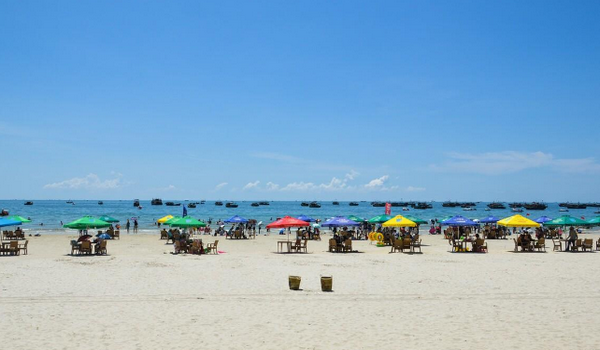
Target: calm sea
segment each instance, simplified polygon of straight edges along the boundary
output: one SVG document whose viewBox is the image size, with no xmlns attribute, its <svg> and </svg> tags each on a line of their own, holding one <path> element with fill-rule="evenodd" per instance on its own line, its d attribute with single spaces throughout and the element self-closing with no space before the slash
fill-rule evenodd
<svg viewBox="0 0 600 350">
<path fill-rule="evenodd" d="M 61 222 L 66 223 L 77 219 L 85 215 L 99 216 L 108 215 L 120 220 L 122 225 L 129 219 L 137 217 L 141 230 L 149 230 L 155 228 L 154 224 L 156 220 L 168 214 L 181 216 L 183 208 L 188 202 L 182 201 L 173 201 L 181 203 L 180 207 L 162 206 L 152 206 L 149 201 L 140 201 L 142 209 L 134 208 L 132 200 L 104 200 L 102 205 L 98 205 L 98 200 L 76 200 L 74 205 L 68 204 L 63 200 L 33 200 L 34 205 L 26 206 L 22 200 L 0 200 L 0 207 L 9 211 L 10 215 L 19 215 L 30 218 L 32 222 L 22 226 L 33 230 L 44 230 L 62 232 Z M 316 219 L 325 219 L 338 215 L 354 215 L 367 219 L 384 213 L 384 208 L 371 206 L 370 202 L 359 202 L 359 206 L 349 206 L 349 202 L 339 202 L 339 205 L 333 205 L 331 201 L 321 202 L 322 208 L 314 208 L 302 207 L 300 201 L 273 201 L 267 206 L 251 207 L 251 201 L 238 201 L 239 208 L 228 208 L 224 206 L 216 206 L 212 200 L 203 204 L 198 204 L 196 208 L 187 208 L 188 215 L 203 221 L 212 220 L 214 228 L 214 222 L 220 219 L 226 219 L 234 215 L 239 215 L 248 219 L 254 219 L 268 223 L 280 217 L 287 215 L 296 216 L 307 215 Z M 509 209 L 485 211 L 486 202 L 477 203 L 476 211 L 464 211 L 460 208 L 443 208 L 441 202 L 432 202 L 433 209 L 419 210 L 410 208 L 407 212 L 398 207 L 392 207 L 392 215 L 399 214 L 409 214 L 427 220 L 434 218 L 440 219 L 452 215 L 461 215 L 473 219 L 486 217 L 490 215 L 502 218 L 516 214 Z M 541 211 L 523 211 L 522 215 L 535 219 L 543 215 L 553 218 L 566 214 L 587 219 L 600 215 L 593 213 L 600 208 L 572 209 L 567 213 L 559 212 L 558 203 L 548 203 L 548 209 Z"/>
</svg>

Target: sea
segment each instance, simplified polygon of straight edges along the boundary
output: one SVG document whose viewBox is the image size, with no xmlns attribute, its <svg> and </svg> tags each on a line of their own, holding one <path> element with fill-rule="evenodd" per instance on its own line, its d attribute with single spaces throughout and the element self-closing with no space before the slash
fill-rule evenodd
<svg viewBox="0 0 600 350">
<path fill-rule="evenodd" d="M 211 221 L 213 228 L 218 220 L 225 220 L 235 215 L 257 220 L 265 225 L 286 215 L 294 217 L 306 215 L 315 219 L 326 220 L 334 216 L 344 216 L 353 215 L 366 219 L 385 213 L 385 208 L 372 206 L 369 202 L 358 202 L 359 206 L 350 206 L 348 202 L 340 201 L 338 206 L 329 201 L 319 202 L 322 208 L 312 208 L 301 206 L 302 201 L 270 201 L 268 205 L 252 206 L 253 201 L 237 201 L 238 208 L 229 208 L 215 205 L 215 201 L 207 201 L 203 204 L 197 204 L 195 208 L 188 208 L 187 203 L 200 203 L 200 200 L 180 201 L 172 200 L 182 206 L 151 205 L 150 200 L 140 200 L 141 210 L 134 206 L 132 200 L 102 200 L 100 205 L 98 200 L 74 200 L 72 205 L 65 200 L 33 200 L 33 205 L 26 205 L 24 200 L 0 200 L 0 207 L 9 211 L 9 215 L 18 215 L 32 219 L 31 223 L 23 224 L 23 228 L 30 231 L 60 234 L 66 233 L 62 225 L 87 215 L 98 217 L 104 214 L 118 219 L 123 227 L 127 219 L 138 221 L 140 233 L 156 233 L 156 220 L 167 215 L 182 216 L 184 206 L 189 216 L 206 222 Z M 401 207 L 392 207 L 392 215 L 411 215 L 427 221 L 434 219 L 441 220 L 449 216 L 462 215 L 471 219 L 479 219 L 493 215 L 501 219 L 515 214 L 506 203 L 507 209 L 494 209 L 486 211 L 488 202 L 477 202 L 474 211 L 465 211 L 459 207 L 443 207 L 441 202 L 429 202 L 434 208 L 421 210 L 408 207 L 409 211 L 403 211 Z M 544 210 L 524 210 L 519 214 L 535 219 L 543 215 L 552 218 L 567 215 L 588 219 L 597 216 L 599 208 L 589 207 L 585 209 L 569 209 L 569 212 L 561 212 L 558 203 L 546 203 L 549 207 Z M 163 200 L 164 203 L 170 200 Z"/>
</svg>

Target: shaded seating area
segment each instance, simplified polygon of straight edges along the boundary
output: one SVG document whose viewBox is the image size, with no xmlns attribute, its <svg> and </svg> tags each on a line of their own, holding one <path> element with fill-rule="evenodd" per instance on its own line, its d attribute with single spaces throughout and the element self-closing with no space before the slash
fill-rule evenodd
<svg viewBox="0 0 600 350">
<path fill-rule="evenodd" d="M 477 233 L 475 237 L 470 237 L 458 239 L 450 239 L 449 244 L 452 248 L 451 252 L 460 253 L 470 252 L 477 253 L 488 253 L 488 248 L 487 243 L 482 237 L 481 239 Z"/>
<path fill-rule="evenodd" d="M 0 255 L 8 255 L 15 256 L 20 255 L 19 241 L 10 241 L 8 242 L 2 242 L 0 246 Z"/>
<path fill-rule="evenodd" d="M 93 241 L 89 241 L 90 237 L 90 235 L 82 236 L 79 240 L 71 240 L 71 255 L 107 255 L 107 245 L 108 241 L 105 239 L 97 239 Z"/>
</svg>

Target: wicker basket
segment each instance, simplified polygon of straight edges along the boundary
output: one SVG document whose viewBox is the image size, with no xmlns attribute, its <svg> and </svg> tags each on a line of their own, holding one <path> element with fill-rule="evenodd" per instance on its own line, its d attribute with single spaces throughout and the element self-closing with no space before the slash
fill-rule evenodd
<svg viewBox="0 0 600 350">
<path fill-rule="evenodd" d="M 289 276 L 289 288 L 292 290 L 298 290 L 300 289 L 301 277 L 299 276 Z"/>
<path fill-rule="evenodd" d="M 321 276 L 321 287 L 323 292 L 331 292 L 332 290 L 332 276 Z"/>
</svg>

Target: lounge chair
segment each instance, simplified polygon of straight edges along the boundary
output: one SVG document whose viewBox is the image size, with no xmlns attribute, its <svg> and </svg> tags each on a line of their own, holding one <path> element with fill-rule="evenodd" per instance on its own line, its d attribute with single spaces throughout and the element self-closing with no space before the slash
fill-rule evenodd
<svg viewBox="0 0 600 350">
<path fill-rule="evenodd" d="M 15 255 L 19 255 L 19 245 L 17 241 L 11 241 L 8 245 L 2 248 L 0 248 L 0 253 L 4 254 Z"/>
<path fill-rule="evenodd" d="M 219 240 L 215 240 L 215 242 L 213 243 L 208 243 L 207 245 L 207 249 L 208 251 L 218 255 L 218 246 Z"/>
<path fill-rule="evenodd" d="M 107 241 L 106 240 L 102 240 L 101 242 L 96 244 L 95 247 L 95 254 L 100 255 L 106 255 L 107 253 L 107 248 L 106 250 L 107 245 Z"/>
<path fill-rule="evenodd" d="M 571 250 L 579 252 L 579 248 L 580 250 L 582 247 L 582 239 L 577 239 L 575 242 L 575 244 L 571 246 Z"/>
<path fill-rule="evenodd" d="M 298 238 L 294 241 L 296 242 L 288 247 L 290 247 L 290 252 L 296 251 L 297 253 L 301 245 L 301 240 L 302 239 Z"/>
<path fill-rule="evenodd" d="M 297 249 L 299 252 L 304 251 L 302 252 L 307 253 L 307 239 L 303 239 L 305 240 L 302 240 L 302 245 L 300 245 Z"/>
<path fill-rule="evenodd" d="M 92 250 L 91 243 L 90 241 L 82 241 L 80 246 L 79 249 L 79 253 L 84 254 L 92 254 Z"/>
<path fill-rule="evenodd" d="M 115 230 L 112 235 L 113 239 L 119 239 L 120 241 L 120 230 Z"/>
<path fill-rule="evenodd" d="M 593 247 L 593 239 L 589 238 L 591 239 L 584 239 L 584 240 L 581 247 L 582 251 L 592 251 Z"/>
<path fill-rule="evenodd" d="M 174 244 L 174 253 L 176 254 L 183 253 L 187 253 L 188 251 L 186 244 L 179 240 L 176 240 Z"/>
<path fill-rule="evenodd" d="M 404 250 L 409 250 L 410 253 L 411 249 L 411 246 L 412 242 L 411 238 L 403 238 L 402 241 L 401 252 L 404 252 Z"/>
<path fill-rule="evenodd" d="M 596 251 L 600 251 L 600 237 L 596 243 Z"/>
<path fill-rule="evenodd" d="M 343 252 L 352 252 L 352 240 L 350 239 L 346 239 L 344 243 Z"/>
<path fill-rule="evenodd" d="M 414 254 L 416 248 L 417 249 L 418 249 L 420 254 L 421 252 L 422 254 L 421 247 L 421 239 L 417 239 L 419 240 L 413 240 L 412 245 L 412 250 Z"/>
<path fill-rule="evenodd" d="M 24 255 L 27 255 L 28 253 L 27 247 L 28 245 L 28 240 L 24 240 L 26 241 L 22 244 L 19 244 L 19 250 L 22 251 L 23 251 Z"/>
<path fill-rule="evenodd" d="M 329 252 L 337 252 L 337 243 L 335 239 L 331 238 L 330 240 L 329 238 Z"/>
<path fill-rule="evenodd" d="M 545 244 L 545 239 L 546 238 L 542 237 L 535 243 L 534 248 L 538 250 L 538 251 L 542 251 L 542 249 L 545 253 L 546 249 Z"/>
<path fill-rule="evenodd" d="M 552 238 L 553 246 L 553 251 L 562 251 L 562 248 L 561 241 L 557 239 Z"/>
<path fill-rule="evenodd" d="M 402 240 L 400 239 L 395 239 L 393 244 L 391 248 L 391 252 L 401 252 L 402 250 Z"/>
<path fill-rule="evenodd" d="M 488 251 L 487 242 L 482 238 L 480 238 L 476 240 L 473 249 L 474 252 L 487 253 Z"/>
</svg>

